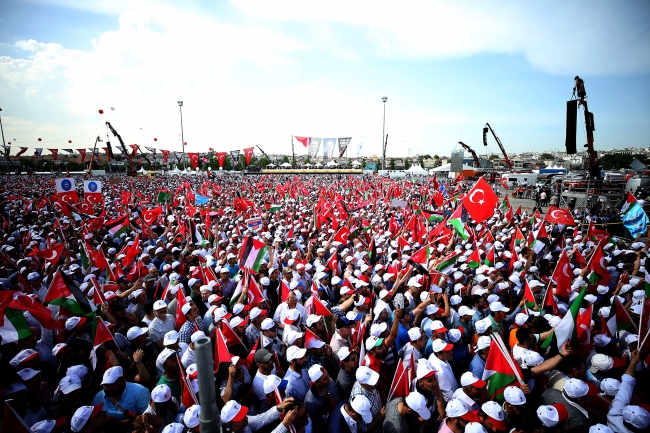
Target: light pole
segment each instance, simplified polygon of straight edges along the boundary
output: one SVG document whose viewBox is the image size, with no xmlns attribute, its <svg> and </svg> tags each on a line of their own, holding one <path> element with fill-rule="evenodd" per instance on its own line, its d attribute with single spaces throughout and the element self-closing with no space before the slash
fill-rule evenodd
<svg viewBox="0 0 650 433">
<path fill-rule="evenodd" d="M 186 168 L 185 164 L 185 160 L 184 145 L 185 144 L 184 139 L 183 128 L 182 115 L 182 111 L 183 101 L 177 101 L 177 102 L 179 106 L 180 113 L 181 129 L 181 133 L 182 139 L 181 137 L 182 143 L 183 161 L 183 165 L 184 169 Z"/>
<path fill-rule="evenodd" d="M 383 148 L 382 157 L 382 170 L 385 170 L 385 159 L 386 155 L 385 134 L 385 109 L 386 105 L 387 97 L 383 96 L 382 99 L 384 107 L 383 127 L 382 138 L 382 150 Z"/>
</svg>

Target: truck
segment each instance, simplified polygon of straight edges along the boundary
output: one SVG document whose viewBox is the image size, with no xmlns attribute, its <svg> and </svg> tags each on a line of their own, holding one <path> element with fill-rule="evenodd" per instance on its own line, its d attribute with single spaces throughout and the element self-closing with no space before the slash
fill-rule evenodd
<svg viewBox="0 0 650 433">
<path fill-rule="evenodd" d="M 538 174 L 534 173 L 504 173 L 501 177 L 506 179 L 509 187 L 514 187 L 523 185 L 524 183 L 528 186 L 534 186 L 537 182 Z"/>
</svg>

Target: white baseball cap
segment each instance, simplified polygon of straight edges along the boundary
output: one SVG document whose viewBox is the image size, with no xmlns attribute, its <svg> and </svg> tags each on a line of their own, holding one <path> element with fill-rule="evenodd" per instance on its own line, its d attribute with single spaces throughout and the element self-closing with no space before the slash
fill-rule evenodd
<svg viewBox="0 0 650 433">
<path fill-rule="evenodd" d="M 595 385 L 594 385 L 589 382 L 585 382 L 579 379 L 572 378 L 566 380 L 563 389 L 568 396 L 572 398 L 580 398 L 586 395 L 596 395 L 598 391 Z"/>
<path fill-rule="evenodd" d="M 428 377 L 430 377 L 436 373 L 435 368 L 431 365 L 427 359 L 422 358 L 418 360 L 416 370 L 416 378 L 419 380 Z"/>
<path fill-rule="evenodd" d="M 614 360 L 610 357 L 606 355 L 602 354 L 595 354 L 591 359 L 591 365 L 589 368 L 592 373 L 596 373 L 599 371 L 607 371 L 611 369 L 614 365 Z"/>
<path fill-rule="evenodd" d="M 189 314 L 188 313 L 191 309 L 193 304 L 187 303 L 183 305 L 181 309 L 183 315 Z"/>
<path fill-rule="evenodd" d="M 422 332 L 420 328 L 418 327 L 413 327 L 408 330 L 408 334 L 410 341 L 415 341 L 422 337 Z"/>
<path fill-rule="evenodd" d="M 311 314 L 307 317 L 306 322 L 307 327 L 311 327 L 314 323 L 316 323 L 321 320 L 322 316 L 317 315 L 313 314 Z"/>
<path fill-rule="evenodd" d="M 487 384 L 486 382 L 476 377 L 473 373 L 468 371 L 468 372 L 463 373 L 460 379 L 461 385 L 461 386 L 465 386 L 472 385 L 477 388 L 482 388 L 486 386 Z"/>
<path fill-rule="evenodd" d="M 121 366 L 116 366 L 108 369 L 104 372 L 103 379 L 100 385 L 111 384 L 116 382 L 119 378 L 123 377 L 123 370 Z"/>
<path fill-rule="evenodd" d="M 190 339 L 191 343 L 194 343 L 199 339 L 206 336 L 204 332 L 199 330 L 200 331 L 196 331 L 192 334 L 191 335 Z"/>
<path fill-rule="evenodd" d="M 431 411 L 428 409 L 426 400 L 423 395 L 416 391 L 413 391 L 406 397 L 405 401 L 409 408 L 417 412 L 419 416 L 425 420 L 428 420 L 431 416 Z"/>
<path fill-rule="evenodd" d="M 178 341 L 179 337 L 179 333 L 175 330 L 171 330 L 166 333 L 163 338 L 163 345 L 165 346 L 176 343 Z"/>
<path fill-rule="evenodd" d="M 490 347 L 491 343 L 491 337 L 489 336 L 481 336 L 477 341 L 477 345 L 475 346 L 475 350 L 477 351 Z"/>
<path fill-rule="evenodd" d="M 300 348 L 296 346 L 289 346 L 291 347 L 287 348 L 286 355 L 287 361 L 290 362 L 293 360 L 302 358 L 302 357 L 306 356 L 307 349 L 303 348 Z"/>
<path fill-rule="evenodd" d="M 452 350 L 454 346 L 453 345 L 448 343 L 441 339 L 436 339 L 432 344 L 432 348 L 435 353 L 438 353 L 444 351 L 448 351 Z"/>
<path fill-rule="evenodd" d="M 379 338 L 379 337 L 383 332 L 387 330 L 387 323 L 383 322 L 381 323 L 375 323 L 371 326 L 370 331 L 370 335 Z"/>
<path fill-rule="evenodd" d="M 267 394 L 274 392 L 275 388 L 277 388 L 280 390 L 284 390 L 288 384 L 288 380 L 284 380 L 273 374 L 269 374 L 264 380 L 263 385 L 264 393 Z"/>
<path fill-rule="evenodd" d="M 355 375 L 358 382 L 365 385 L 374 386 L 377 384 L 379 378 L 379 374 L 373 370 L 368 367 L 364 366 L 360 366 L 357 370 Z"/>
<path fill-rule="evenodd" d="M 478 334 L 482 334 L 486 332 L 491 326 L 491 322 L 489 317 L 485 317 L 487 318 L 475 322 L 475 327 L 476 331 Z"/>
<path fill-rule="evenodd" d="M 507 431 L 507 424 L 505 420 L 506 415 L 501 406 L 501 405 L 496 402 L 491 400 L 486 402 L 481 406 L 481 410 L 490 417 L 490 421 L 497 430 L 502 431 Z"/>
<path fill-rule="evenodd" d="M 154 301 L 153 310 L 159 310 L 167 307 L 168 306 L 166 302 L 163 300 L 157 300 L 155 303 Z"/>
<path fill-rule="evenodd" d="M 497 301 L 495 302 L 490 303 L 490 310 L 493 312 L 501 311 L 502 312 L 508 312 L 511 310 L 510 309 L 504 306 L 501 302 Z"/>
<path fill-rule="evenodd" d="M 371 407 L 372 405 L 370 401 L 366 396 L 361 394 L 357 394 L 352 398 L 350 400 L 350 405 L 352 409 L 360 415 L 366 424 L 373 422 L 373 417 L 371 411 Z"/>
<path fill-rule="evenodd" d="M 75 390 L 81 389 L 82 385 L 79 377 L 73 374 L 68 374 L 62 378 L 59 382 L 59 389 L 62 393 L 66 395 Z"/>
<path fill-rule="evenodd" d="M 624 421 L 641 430 L 647 429 L 650 425 L 650 415 L 647 410 L 639 406 L 635 405 L 627 405 L 623 410 L 623 417 Z"/>
<path fill-rule="evenodd" d="M 186 426 L 190 428 L 196 428 L 200 423 L 200 418 L 201 406 L 196 404 L 188 408 L 185 412 L 183 416 L 183 421 Z M 232 400 L 227 403 L 233 402 Z"/>
<path fill-rule="evenodd" d="M 152 400 L 156 403 L 162 403 L 166 402 L 170 400 L 172 396 L 171 390 L 169 386 L 165 384 L 160 384 L 155 387 L 151 392 L 151 396 Z"/>
<path fill-rule="evenodd" d="M 620 387 L 621 383 L 619 380 L 612 378 L 606 378 L 601 381 L 600 386 L 601 390 L 607 395 L 610 396 L 615 397 Z"/>
<path fill-rule="evenodd" d="M 614 433 L 614 431 L 609 427 L 605 425 L 601 424 L 597 424 L 592 426 L 589 428 L 589 433 Z"/>
<path fill-rule="evenodd" d="M 513 386 L 508 386 L 504 391 L 504 399 L 512 405 L 522 405 L 526 403 L 526 398 L 523 392 L 519 387 Z"/>
<path fill-rule="evenodd" d="M 103 403 L 92 406 L 82 406 L 76 410 L 70 421 L 71 426 L 71 430 L 76 433 L 81 431 L 89 420 L 97 415 L 102 411 L 103 407 Z"/>
<path fill-rule="evenodd" d="M 29 368 L 25 368 L 17 372 L 17 373 L 21 378 L 23 381 L 27 381 L 38 375 L 41 371 L 42 370 L 36 370 Z"/>
<path fill-rule="evenodd" d="M 30 428 L 30 433 L 51 433 L 55 429 L 60 430 L 65 424 L 66 418 L 62 416 L 54 420 L 49 419 L 37 422 Z"/>
<path fill-rule="evenodd" d="M 308 374 L 311 381 L 311 382 L 315 382 L 321 378 L 324 373 L 324 370 L 322 366 L 318 364 L 313 364 L 308 370 Z"/>
<path fill-rule="evenodd" d="M 135 326 L 130 328 L 127 332 L 127 339 L 131 341 L 140 336 L 147 333 L 149 328 L 145 327 L 139 327 Z"/>
<path fill-rule="evenodd" d="M 460 418 L 472 422 L 478 421 L 478 417 L 476 413 L 470 412 L 468 408 L 465 403 L 460 400 L 456 399 L 450 399 L 446 406 L 446 411 L 447 417 Z"/>
</svg>

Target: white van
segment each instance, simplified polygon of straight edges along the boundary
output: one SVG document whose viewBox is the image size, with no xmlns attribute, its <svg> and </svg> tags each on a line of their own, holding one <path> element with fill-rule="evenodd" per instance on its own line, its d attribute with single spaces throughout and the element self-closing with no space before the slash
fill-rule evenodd
<svg viewBox="0 0 650 433">
<path fill-rule="evenodd" d="M 506 178 L 509 187 L 515 187 L 519 185 L 523 185 L 524 183 L 528 186 L 534 186 L 537 182 L 538 174 L 534 173 L 504 173 L 501 178 Z"/>
</svg>

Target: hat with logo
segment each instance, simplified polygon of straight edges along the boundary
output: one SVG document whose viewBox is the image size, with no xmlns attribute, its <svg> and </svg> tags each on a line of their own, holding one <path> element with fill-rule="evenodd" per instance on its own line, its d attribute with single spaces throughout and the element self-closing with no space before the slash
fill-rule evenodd
<svg viewBox="0 0 650 433">
<path fill-rule="evenodd" d="M 638 429 L 643 430 L 647 429 L 650 425 L 650 415 L 647 410 L 642 407 L 635 405 L 627 405 L 623 410 L 623 420 Z"/>
<path fill-rule="evenodd" d="M 469 372 L 464 372 L 460 378 L 461 386 L 466 386 L 471 385 L 476 388 L 484 388 L 487 384 L 486 382 L 482 380 L 477 378 L 473 373 Z"/>
<path fill-rule="evenodd" d="M 358 382 L 365 385 L 371 386 L 375 386 L 377 383 L 379 378 L 379 374 L 373 370 L 368 367 L 364 366 L 360 366 L 357 370 L 355 375 Z"/>
<path fill-rule="evenodd" d="M 194 428 L 200 425 L 200 418 L 201 406 L 196 404 L 188 408 L 185 412 L 183 416 L 183 421 L 185 425 L 190 428 Z M 232 400 L 227 403 L 234 402 Z M 227 421 L 223 421 L 223 415 L 222 416 L 222 421 L 225 422 Z M 223 408 L 221 412 L 223 413 Z M 248 410 L 246 407 L 246 411 Z"/>
<path fill-rule="evenodd" d="M 407 397 L 406 396 L 405 402 L 409 408 L 417 412 L 422 419 L 427 420 L 431 417 L 431 412 L 427 406 L 427 402 L 423 395 L 416 391 L 411 391 Z"/>
<path fill-rule="evenodd" d="M 170 345 L 176 343 L 179 339 L 179 334 L 176 330 L 171 330 L 166 333 L 163 338 L 163 345 L 165 346 Z"/>
<path fill-rule="evenodd" d="M 565 406 L 561 403 L 557 403 L 552 405 L 542 405 L 538 407 L 537 411 L 537 415 L 539 419 L 545 427 L 553 427 L 560 423 L 568 418 L 568 412 Z"/>
<path fill-rule="evenodd" d="M 366 424 L 370 424 L 373 420 L 373 416 L 371 410 L 372 405 L 369 399 L 365 395 L 361 394 L 357 394 L 352 398 L 350 400 L 350 405 L 353 410 L 360 415 Z"/>
<path fill-rule="evenodd" d="M 323 375 L 325 372 L 322 366 L 318 364 L 313 364 L 308 370 L 308 374 L 311 381 L 311 382 L 315 382 L 319 380 Z"/>
<path fill-rule="evenodd" d="M 563 390 L 566 395 L 571 398 L 579 398 L 583 397 L 587 395 L 593 396 L 598 393 L 597 387 L 589 382 L 585 382 L 579 379 L 572 378 L 566 380 L 564 385 Z"/>
<path fill-rule="evenodd" d="M 76 410 L 70 421 L 71 426 L 71 430 L 76 433 L 81 431 L 85 426 L 88 421 L 98 415 L 102 411 L 103 407 L 103 403 L 92 406 L 82 406 Z"/>
<path fill-rule="evenodd" d="M 432 344 L 432 348 L 435 353 L 438 353 L 444 351 L 450 351 L 452 350 L 454 346 L 440 339 L 436 339 Z"/>
<path fill-rule="evenodd" d="M 504 398 L 509 404 L 519 406 L 517 405 L 522 405 L 526 403 L 526 398 L 523 392 L 519 387 L 513 386 L 508 386 L 504 391 Z"/>
<path fill-rule="evenodd" d="M 478 421 L 478 416 L 476 412 L 470 412 L 468 408 L 465 403 L 458 399 L 450 399 L 446 406 L 446 413 L 447 417 L 460 418 L 472 422 Z"/>
<path fill-rule="evenodd" d="M 172 396 L 171 390 L 169 386 L 165 384 L 160 384 L 155 387 L 151 392 L 151 397 L 154 403 L 162 403 L 166 402 L 170 400 Z"/>
<path fill-rule="evenodd" d="M 79 377 L 73 374 L 68 374 L 62 378 L 59 382 L 59 389 L 62 393 L 66 395 L 75 390 L 82 388 L 81 379 L 80 381 Z"/>
<path fill-rule="evenodd" d="M 296 359 L 300 359 L 305 356 L 306 356 L 307 351 L 308 350 L 304 348 L 300 348 L 296 346 L 289 346 L 291 347 L 287 348 L 286 355 L 287 361 L 290 362 Z"/>
<path fill-rule="evenodd" d="M 103 377 L 101 384 L 102 385 L 115 383 L 119 378 L 123 377 L 123 370 L 121 366 L 116 366 L 108 369 L 104 372 Z"/>
<path fill-rule="evenodd" d="M 147 333 L 149 328 L 145 327 L 139 327 L 135 326 L 130 328 L 127 332 L 127 339 L 131 341 L 138 337 Z"/>
<path fill-rule="evenodd" d="M 50 433 L 55 429 L 59 431 L 64 426 L 66 422 L 66 416 L 62 416 L 54 420 L 48 419 L 34 423 L 30 429 L 30 433 Z"/>
<path fill-rule="evenodd" d="M 493 401 L 487 401 L 481 406 L 481 410 L 490 417 L 490 421 L 497 430 L 502 431 L 507 431 L 507 424 L 505 420 L 505 413 L 502 408 L 497 402 Z"/>
<path fill-rule="evenodd" d="M 606 394 L 604 395 L 615 397 L 620 387 L 621 383 L 619 380 L 612 378 L 606 378 L 601 381 L 600 386 L 601 390 Z"/>
</svg>

